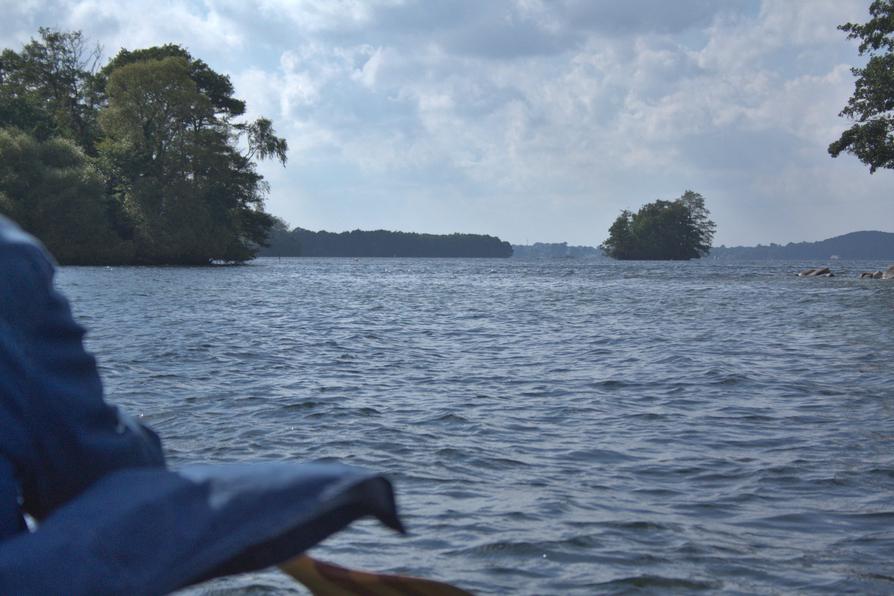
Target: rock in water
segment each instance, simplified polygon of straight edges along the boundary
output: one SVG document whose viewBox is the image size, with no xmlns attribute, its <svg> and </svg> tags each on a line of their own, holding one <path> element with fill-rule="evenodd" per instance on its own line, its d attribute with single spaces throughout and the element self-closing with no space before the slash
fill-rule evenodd
<svg viewBox="0 0 894 596">
<path fill-rule="evenodd" d="M 797 275 L 800 277 L 830 277 L 835 276 L 827 266 L 822 268 L 815 268 L 807 269 L 802 271 Z"/>
</svg>

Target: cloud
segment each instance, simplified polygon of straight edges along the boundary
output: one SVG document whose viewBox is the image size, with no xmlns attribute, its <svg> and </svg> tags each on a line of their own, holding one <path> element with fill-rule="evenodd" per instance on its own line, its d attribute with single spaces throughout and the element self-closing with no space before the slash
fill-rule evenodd
<svg viewBox="0 0 894 596">
<path fill-rule="evenodd" d="M 81 30 L 90 38 L 102 44 L 108 57 L 115 54 L 121 48 L 136 48 L 172 42 L 184 45 L 197 55 L 218 54 L 242 47 L 246 39 L 238 23 L 221 14 L 210 4 L 198 4 L 187 2 L 156 2 L 149 0 L 122 2 L 107 2 L 100 0 L 60 0 L 36 1 L 0 0 L 0 8 L 4 17 L 4 24 L 0 32 L 0 41 L 7 47 L 17 47 L 37 34 L 38 27 L 43 26 L 65 30 Z"/>
<path fill-rule="evenodd" d="M 724 2 L 717 2 L 713 0 L 677 0 L 670 2 L 663 0 L 629 0 L 625 2 L 592 2 L 588 0 L 565 0 L 558 3 L 561 21 L 567 26 L 593 32 L 622 35 L 662 33 L 679 33 L 692 29 L 708 26 L 721 15 L 755 11 L 759 3 L 752 0 L 728 0 Z"/>
<path fill-rule="evenodd" d="M 288 0 L 106 3 L 95 0 L 0 2 L 6 16 L 0 39 L 15 48 L 42 24 L 81 29 L 110 48 L 179 42 L 220 71 L 229 72 L 251 115 L 269 115 L 292 147 L 288 170 L 262 166 L 273 182 L 270 209 L 296 224 L 336 229 L 392 220 L 420 231 L 485 230 L 517 242 L 525 239 L 597 244 L 619 209 L 678 195 L 687 187 L 704 192 L 719 224 L 717 240 L 726 244 L 815 239 L 826 233 L 873 227 L 894 187 L 890 171 L 871 176 L 850 156 L 831 161 L 824 149 L 847 125 L 837 115 L 853 88 L 849 68 L 857 59 L 854 47 L 836 27 L 843 22 L 866 19 L 865 0 L 726 0 L 592 2 L 588 0 L 343 0 Z M 804 213 L 806 195 L 818 206 L 814 222 L 798 231 L 794 213 Z"/>
</svg>

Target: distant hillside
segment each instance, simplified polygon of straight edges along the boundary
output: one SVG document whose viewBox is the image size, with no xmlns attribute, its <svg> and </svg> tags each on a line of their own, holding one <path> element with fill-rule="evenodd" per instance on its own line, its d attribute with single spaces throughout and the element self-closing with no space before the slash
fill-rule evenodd
<svg viewBox="0 0 894 596">
<path fill-rule="evenodd" d="M 834 257 L 845 259 L 894 259 L 894 233 L 875 231 L 859 231 L 816 242 L 791 243 L 784 245 L 772 244 L 768 246 L 760 245 L 753 247 L 713 247 L 708 258 L 740 260 L 785 259 L 828 259 Z"/>
<path fill-rule="evenodd" d="M 600 249 L 589 246 L 570 246 L 565 242 L 560 243 L 536 243 L 532 245 L 512 245 L 513 253 L 512 257 L 525 258 L 546 258 L 579 257 L 604 258 L 604 255 Z"/>
<path fill-rule="evenodd" d="M 445 258 L 456 257 L 477 258 L 512 257 L 512 248 L 510 244 L 494 236 L 469 234 L 434 235 L 381 230 L 369 231 L 356 230 L 342 233 L 318 232 L 297 228 L 292 231 L 279 227 L 273 230 L 270 237 L 270 245 L 259 252 L 259 256 L 347 257 L 426 257 Z"/>
</svg>

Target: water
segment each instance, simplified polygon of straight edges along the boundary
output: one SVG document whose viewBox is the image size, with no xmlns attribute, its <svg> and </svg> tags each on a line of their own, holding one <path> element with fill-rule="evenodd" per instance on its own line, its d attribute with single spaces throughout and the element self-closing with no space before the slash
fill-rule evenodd
<svg viewBox="0 0 894 596">
<path fill-rule="evenodd" d="M 262 259 L 247 266 L 227 268 L 64 268 L 58 283 L 74 302 L 75 314 L 90 330 L 88 346 L 99 358 L 110 399 L 142 417 L 162 434 L 171 463 L 271 459 L 341 461 L 389 473 L 412 536 L 401 538 L 366 520 L 326 542 L 313 554 L 344 565 L 445 579 L 480 593 L 580 594 L 678 590 L 738 593 L 894 593 L 894 372 L 894 282 L 855 279 L 856 271 L 885 268 L 887 263 L 835 263 L 846 276 L 827 279 L 799 279 L 792 274 L 807 263 L 619 263 L 590 260 L 514 260 Z M 301 593 L 293 582 L 273 571 L 213 582 L 189 593 Z"/>
</svg>

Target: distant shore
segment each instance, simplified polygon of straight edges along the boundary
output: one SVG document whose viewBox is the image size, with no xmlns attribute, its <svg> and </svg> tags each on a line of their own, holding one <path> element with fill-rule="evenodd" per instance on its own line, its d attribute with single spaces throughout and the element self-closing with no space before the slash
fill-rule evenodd
<svg viewBox="0 0 894 596">
<path fill-rule="evenodd" d="M 259 256 L 330 257 L 411 257 L 434 258 L 506 258 L 512 256 L 513 250 L 510 244 L 494 236 L 474 234 L 460 234 L 438 235 L 379 230 L 368 231 L 356 230 L 348 232 L 334 233 L 323 231 L 316 232 L 296 227 L 290 231 L 280 227 L 272 230 L 268 246 L 259 250 Z"/>
<path fill-rule="evenodd" d="M 805 260 L 832 261 L 839 259 L 872 260 L 887 260 L 894 261 L 894 233 L 878 231 L 858 231 L 820 241 L 792 243 L 783 245 L 772 243 L 768 245 L 725 247 L 727 246 L 713 247 L 705 258 L 715 260 Z M 536 243 L 532 245 L 513 245 L 513 257 L 554 258 L 579 257 L 607 258 L 599 247 L 585 246 L 570 246 L 566 243 Z"/>
</svg>

